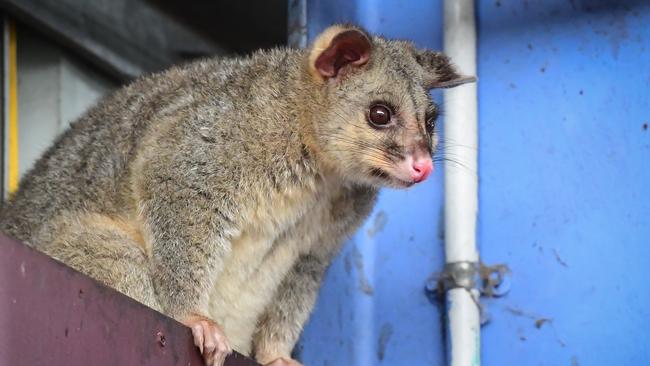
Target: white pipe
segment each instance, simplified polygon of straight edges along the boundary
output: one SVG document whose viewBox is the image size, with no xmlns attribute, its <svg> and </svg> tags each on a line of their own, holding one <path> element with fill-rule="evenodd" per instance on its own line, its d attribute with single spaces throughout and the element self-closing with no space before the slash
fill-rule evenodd
<svg viewBox="0 0 650 366">
<path fill-rule="evenodd" d="M 478 263 L 479 257 L 476 247 L 476 222 L 478 206 L 478 197 L 477 152 L 478 144 L 477 91 L 475 82 L 445 91 L 445 120 L 444 131 L 446 143 L 446 154 L 463 165 L 447 161 L 445 165 L 445 247 L 447 263 L 465 262 Z M 451 288 L 446 294 L 448 325 L 448 344 L 449 366 L 480 366 L 480 315 L 477 290 L 470 290 L 463 288 Z M 476 38 L 474 4 L 474 0 L 444 0 L 444 44 L 445 52 L 457 66 L 461 73 L 467 75 L 476 75 Z"/>
</svg>

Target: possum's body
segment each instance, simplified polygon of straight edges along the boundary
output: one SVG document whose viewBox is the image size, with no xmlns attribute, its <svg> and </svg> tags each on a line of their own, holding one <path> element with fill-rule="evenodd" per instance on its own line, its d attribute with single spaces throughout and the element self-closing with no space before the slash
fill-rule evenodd
<svg viewBox="0 0 650 366">
<path fill-rule="evenodd" d="M 406 187 L 425 179 L 432 169 L 431 155 L 436 142 L 431 126 L 437 112 L 428 95 L 428 88 L 463 82 L 442 54 L 414 48 L 411 44 L 371 36 L 356 27 L 334 26 L 325 31 L 310 50 L 276 50 L 259 52 L 245 59 L 204 60 L 142 78 L 104 99 L 71 126 L 24 177 L 17 192 L 0 213 L 0 230 L 25 242 L 112 287 L 189 325 L 208 363 L 220 365 L 231 347 L 269 365 L 296 365 L 289 355 L 313 306 L 323 274 L 345 238 L 355 230 L 372 209 L 379 186 Z"/>
</svg>

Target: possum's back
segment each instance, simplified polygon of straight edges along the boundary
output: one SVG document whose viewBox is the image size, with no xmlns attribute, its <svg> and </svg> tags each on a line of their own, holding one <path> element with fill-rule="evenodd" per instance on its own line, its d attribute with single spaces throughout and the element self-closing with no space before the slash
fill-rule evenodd
<svg viewBox="0 0 650 366">
<path fill-rule="evenodd" d="M 190 93 L 188 76 L 193 68 L 208 67 L 205 62 L 171 69 L 163 73 L 141 79 L 105 98 L 70 126 L 41 157 L 22 179 L 18 190 L 5 205 L 0 213 L 0 231 L 36 246 L 34 234 L 54 218 L 68 211 L 85 211 L 110 214 L 130 208 L 129 164 L 150 124 L 163 109 L 173 108 L 175 101 L 188 100 L 178 96 Z"/>
<path fill-rule="evenodd" d="M 220 112 L 240 109 L 236 102 L 250 99 L 250 91 L 255 84 L 267 94 L 280 91 L 269 89 L 269 85 L 280 85 L 285 78 L 287 64 L 300 59 L 299 51 L 271 50 L 258 52 L 245 59 L 207 59 L 172 68 L 161 73 L 142 78 L 101 101 L 78 120 L 54 143 L 23 178 L 18 191 L 0 213 L 0 231 L 37 246 L 33 234 L 53 219 L 67 211 L 83 211 L 110 215 L 136 211 L 130 184 L 131 164 L 146 138 L 162 120 L 187 118 L 203 107 L 220 108 Z M 258 75 L 265 75 L 273 80 L 259 80 Z M 242 118 L 234 118 L 230 124 L 242 122 Z M 244 127 L 243 133 L 256 132 Z"/>
</svg>

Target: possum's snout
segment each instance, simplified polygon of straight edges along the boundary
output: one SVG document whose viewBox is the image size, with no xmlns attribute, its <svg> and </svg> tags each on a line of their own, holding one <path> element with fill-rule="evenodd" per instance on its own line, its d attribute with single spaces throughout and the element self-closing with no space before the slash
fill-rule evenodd
<svg viewBox="0 0 650 366">
<path fill-rule="evenodd" d="M 414 161 L 411 168 L 412 168 L 411 174 L 413 179 L 416 183 L 423 181 L 429 176 L 433 169 L 432 159 L 429 156 L 428 158 L 417 160 L 419 161 Z"/>
<path fill-rule="evenodd" d="M 433 163 L 431 157 L 426 154 L 420 154 L 416 155 L 409 155 L 402 161 L 396 165 L 395 174 L 397 179 L 407 182 L 419 183 L 425 180 L 430 175 L 433 170 Z"/>
</svg>

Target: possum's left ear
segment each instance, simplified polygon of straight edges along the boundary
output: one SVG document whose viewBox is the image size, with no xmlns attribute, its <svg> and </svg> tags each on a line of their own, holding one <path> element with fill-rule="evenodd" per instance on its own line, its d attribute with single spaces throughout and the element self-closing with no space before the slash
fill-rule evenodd
<svg viewBox="0 0 650 366">
<path fill-rule="evenodd" d="M 473 76 L 467 76 L 459 74 L 456 68 L 447 56 L 441 53 L 427 50 L 416 50 L 415 55 L 416 61 L 425 69 L 425 87 L 429 89 L 440 88 L 449 88 L 476 81 L 478 79 Z"/>
<path fill-rule="evenodd" d="M 328 28 L 317 37 L 310 51 L 309 58 L 309 65 L 310 73 L 318 80 L 323 81 L 329 79 L 340 77 L 344 73 L 364 65 L 368 62 L 371 50 L 371 43 L 370 39 L 366 33 L 360 29 L 353 26 L 334 25 Z"/>
</svg>

